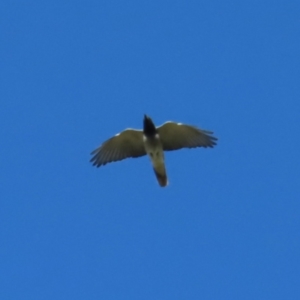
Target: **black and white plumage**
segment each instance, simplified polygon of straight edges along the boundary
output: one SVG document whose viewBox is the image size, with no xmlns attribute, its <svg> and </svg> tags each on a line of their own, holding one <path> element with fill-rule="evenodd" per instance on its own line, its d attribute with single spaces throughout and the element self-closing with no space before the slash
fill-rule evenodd
<svg viewBox="0 0 300 300">
<path fill-rule="evenodd" d="M 91 161 L 93 165 L 99 167 L 108 163 L 121 160 L 132 157 L 133 158 L 140 157 L 148 154 L 150 158 L 159 183 L 162 187 L 168 184 L 164 160 L 164 151 L 179 150 L 177 149 L 188 148 L 206 147 L 213 148 L 216 144 L 217 138 L 212 136 L 213 132 L 205 130 L 202 130 L 194 126 L 171 122 L 167 122 L 156 128 L 150 117 L 145 114 L 143 130 L 127 129 L 120 133 L 109 139 L 91 153 L 92 157 Z"/>
</svg>

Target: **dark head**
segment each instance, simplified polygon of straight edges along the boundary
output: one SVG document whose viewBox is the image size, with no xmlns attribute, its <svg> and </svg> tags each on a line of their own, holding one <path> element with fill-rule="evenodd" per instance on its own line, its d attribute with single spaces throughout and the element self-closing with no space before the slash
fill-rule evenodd
<svg viewBox="0 0 300 300">
<path fill-rule="evenodd" d="M 150 137 L 154 137 L 157 132 L 156 128 L 153 122 L 150 117 L 149 117 L 146 115 L 144 115 L 144 125 L 143 129 L 145 136 Z"/>
</svg>

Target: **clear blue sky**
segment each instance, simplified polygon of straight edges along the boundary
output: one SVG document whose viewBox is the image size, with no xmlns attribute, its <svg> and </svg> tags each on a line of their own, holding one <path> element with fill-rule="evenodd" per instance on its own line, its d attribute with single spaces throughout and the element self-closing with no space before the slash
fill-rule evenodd
<svg viewBox="0 0 300 300">
<path fill-rule="evenodd" d="M 300 299 L 300 164 L 299 160 L 300 112 L 300 1 L 157 1 L 0 1 L 0 125 L 1 129 L 0 166 L 0 300 L 79 299 L 250 299 Z M 108 138 L 128 127 L 141 128 L 144 113 L 149 114 L 157 125 L 169 120 L 191 124 L 213 131 L 220 141 L 215 149 L 182 150 L 166 153 L 166 162 L 170 185 L 164 189 L 159 187 L 148 158 L 130 159 L 96 169 L 89 163 L 90 152 Z"/>
</svg>

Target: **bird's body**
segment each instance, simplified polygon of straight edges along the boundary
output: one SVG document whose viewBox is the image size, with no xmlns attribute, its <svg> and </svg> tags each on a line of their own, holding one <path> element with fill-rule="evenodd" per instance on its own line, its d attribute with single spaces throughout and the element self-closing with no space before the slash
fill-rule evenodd
<svg viewBox="0 0 300 300">
<path fill-rule="evenodd" d="M 107 163 L 124 159 L 130 157 L 140 157 L 147 154 L 149 156 L 153 166 L 154 171 L 160 186 L 165 187 L 168 183 L 165 165 L 164 155 L 164 151 L 177 150 L 183 148 L 209 147 L 211 148 L 215 146 L 217 138 L 213 137 L 211 131 L 202 130 L 190 125 L 185 125 L 180 123 L 168 122 L 159 127 L 155 127 L 154 122 L 145 114 L 143 130 L 127 129 L 106 141 L 98 148 L 91 153 L 93 155 L 91 162 L 98 167 Z"/>
<path fill-rule="evenodd" d="M 145 150 L 147 154 L 150 158 L 156 176 L 159 183 L 162 187 L 166 186 L 168 183 L 165 166 L 163 146 L 156 128 L 152 132 L 151 130 L 147 131 L 147 126 L 151 125 L 150 120 L 152 123 L 151 119 L 144 119 L 144 133 L 143 138 Z"/>
</svg>

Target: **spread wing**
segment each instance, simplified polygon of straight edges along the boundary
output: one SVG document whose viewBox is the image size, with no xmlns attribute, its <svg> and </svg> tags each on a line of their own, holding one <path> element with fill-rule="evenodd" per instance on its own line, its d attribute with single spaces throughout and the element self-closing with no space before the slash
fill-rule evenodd
<svg viewBox="0 0 300 300">
<path fill-rule="evenodd" d="M 202 130 L 196 127 L 179 123 L 169 122 L 165 122 L 162 126 L 158 127 L 158 131 L 164 150 L 175 150 L 183 148 L 209 147 L 211 148 L 216 145 L 217 138 L 212 136 L 213 132 L 205 130 Z"/>
<path fill-rule="evenodd" d="M 93 156 L 90 161 L 94 164 L 92 165 L 99 167 L 108 163 L 122 160 L 126 158 L 132 157 L 134 158 L 146 155 L 143 142 L 143 132 L 139 130 L 129 129 L 124 130 L 124 131 L 109 139 L 91 153 Z"/>
</svg>

